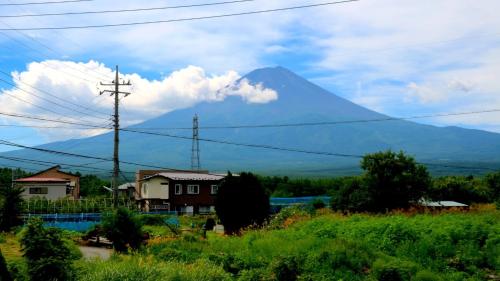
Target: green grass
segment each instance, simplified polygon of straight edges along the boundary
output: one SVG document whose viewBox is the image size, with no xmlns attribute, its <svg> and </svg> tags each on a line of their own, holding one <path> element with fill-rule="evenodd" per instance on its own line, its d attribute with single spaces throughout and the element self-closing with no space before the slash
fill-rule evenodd
<svg viewBox="0 0 500 281">
<path fill-rule="evenodd" d="M 190 280 L 202 272 L 203 280 L 405 280 L 488 280 L 488 276 L 499 276 L 500 264 L 500 211 L 483 211 L 464 213 L 451 213 L 436 215 L 424 214 L 408 216 L 404 215 L 362 215 L 344 216 L 336 214 L 325 214 L 312 217 L 302 212 L 291 212 L 288 218 L 279 217 L 279 223 L 288 227 L 278 227 L 276 222 L 265 229 L 246 231 L 242 236 L 230 237 L 210 234 L 206 240 L 195 234 L 188 234 L 176 239 L 159 240 L 145 248 L 139 255 L 122 260 L 114 260 L 106 262 L 89 262 L 85 265 L 88 270 L 96 269 L 92 276 L 93 280 L 104 280 L 129 276 L 131 280 L 157 280 L 157 274 L 167 276 L 162 280 Z"/>
<path fill-rule="evenodd" d="M 321 211 L 314 215 L 298 210 L 287 210 L 263 229 L 245 231 L 241 236 L 229 237 L 209 232 L 205 240 L 199 232 L 185 233 L 175 238 L 165 226 L 146 226 L 146 230 L 155 234 L 149 245 L 138 252 L 128 256 L 116 255 L 107 261 L 93 260 L 77 260 L 79 280 L 145 280 L 345 280 L 383 280 L 421 281 L 470 280 L 493 280 L 500 278 L 500 211 L 487 209 L 465 213 L 417 214 L 366 215 L 362 214 L 347 216 Z M 3 234 L 0 240 L 0 246 L 9 263 L 21 259 L 16 237 L 11 234 Z"/>
</svg>

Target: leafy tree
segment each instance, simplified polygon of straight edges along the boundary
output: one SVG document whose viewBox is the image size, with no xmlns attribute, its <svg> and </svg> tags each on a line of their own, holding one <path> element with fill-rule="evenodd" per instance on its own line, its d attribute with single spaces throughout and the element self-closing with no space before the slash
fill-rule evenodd
<svg viewBox="0 0 500 281">
<path fill-rule="evenodd" d="M 413 158 L 404 154 L 403 152 L 395 153 L 390 151 L 365 155 L 361 162 L 361 166 L 365 171 L 365 179 L 369 190 L 372 195 L 374 210 L 378 211 L 395 209 L 408 207 L 411 201 L 416 201 L 423 197 L 431 183 L 431 179 L 425 166 L 417 164 Z"/>
<path fill-rule="evenodd" d="M 65 243 L 60 230 L 55 228 L 44 228 L 42 219 L 34 218 L 28 222 L 27 227 L 21 238 L 21 242 L 25 257 L 27 261 L 29 275 L 31 280 L 43 281 L 64 280 L 69 280 L 73 277 L 74 271 L 72 264 L 72 260 L 77 258 L 72 253 L 69 247 Z"/>
<path fill-rule="evenodd" d="M 451 200 L 467 204 L 474 203 L 481 203 L 491 201 L 491 192 L 489 188 L 479 180 L 475 179 L 470 176 L 466 177 L 462 176 L 446 176 L 434 179 L 431 187 L 428 192 L 430 198 L 434 200 Z"/>
<path fill-rule="evenodd" d="M 143 239 L 142 225 L 139 218 L 129 210 L 123 207 L 120 207 L 114 211 L 111 215 L 106 216 L 103 220 L 103 229 L 106 237 L 112 241 L 115 250 L 121 252 L 126 252 L 128 248 L 137 249 L 141 246 Z"/>
<path fill-rule="evenodd" d="M 224 226 L 226 232 L 230 234 L 238 233 L 241 228 L 251 225 L 260 225 L 268 218 L 270 206 L 269 202 L 269 198 L 257 177 L 250 173 L 243 173 L 239 176 L 233 176 L 230 172 L 228 175 L 221 183 L 216 200 L 215 206 L 217 214 Z"/>
<path fill-rule="evenodd" d="M 364 177 L 351 177 L 353 178 L 346 179 L 342 185 L 337 189 L 332 192 L 331 203 L 331 207 L 335 210 L 339 210 L 357 212 L 373 210 L 373 197 L 372 193 L 368 188 L 364 180 Z"/>
<path fill-rule="evenodd" d="M 101 179 L 95 175 L 85 175 L 80 177 L 80 192 L 81 196 L 92 196 L 105 195 L 110 193 L 103 188 L 101 187 L 105 186 L 110 186 L 110 185 L 109 181 L 106 181 Z"/>
<path fill-rule="evenodd" d="M 5 186 L 0 186 L 0 231 L 9 231 L 13 227 L 20 225 L 23 221 L 20 219 L 20 215 L 22 208 L 22 204 L 23 200 L 22 195 L 23 189 L 19 187 L 13 187 L 9 185 Z"/>
<path fill-rule="evenodd" d="M 498 172 L 487 174 L 485 180 L 487 185 L 490 190 L 492 197 L 493 201 L 494 200 L 500 201 L 500 171 L 496 171 Z"/>
<path fill-rule="evenodd" d="M 12 279 L 12 278 L 8 270 L 6 262 L 2 254 L 1 249 L 0 252 L 0 281 L 11 281 Z"/>
</svg>

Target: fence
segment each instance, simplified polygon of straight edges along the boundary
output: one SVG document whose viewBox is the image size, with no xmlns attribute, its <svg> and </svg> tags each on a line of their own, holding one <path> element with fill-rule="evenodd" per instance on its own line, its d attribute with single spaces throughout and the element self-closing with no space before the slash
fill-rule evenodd
<svg viewBox="0 0 500 281">
<path fill-rule="evenodd" d="M 77 213 L 98 213 L 110 211 L 113 209 L 113 200 L 109 198 L 81 199 L 70 199 L 48 200 L 44 198 L 33 198 L 23 202 L 23 209 L 25 214 L 55 214 L 60 213 L 64 214 Z M 129 199 L 119 198 L 118 202 L 118 206 L 125 207 L 132 210 L 138 209 L 135 202 Z"/>
</svg>

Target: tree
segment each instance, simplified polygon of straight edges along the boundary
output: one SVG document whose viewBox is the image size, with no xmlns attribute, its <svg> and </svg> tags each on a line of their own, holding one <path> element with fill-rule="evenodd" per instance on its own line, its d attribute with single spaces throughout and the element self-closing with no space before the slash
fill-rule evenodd
<svg viewBox="0 0 500 281">
<path fill-rule="evenodd" d="M 431 183 L 431 179 L 425 167 L 416 163 L 414 159 L 410 156 L 405 155 L 403 152 L 396 153 L 389 151 L 365 155 L 361 162 L 361 166 L 365 173 L 364 175 L 368 190 L 372 197 L 374 211 L 378 211 L 389 210 L 399 208 L 407 208 L 412 201 L 417 201 L 423 197 Z"/>
<path fill-rule="evenodd" d="M 368 188 L 364 180 L 364 177 L 353 177 L 344 179 L 343 184 L 338 188 L 332 192 L 331 201 L 331 206 L 334 210 L 338 210 L 355 212 L 359 212 L 373 210 L 373 201 L 372 194 Z"/>
<path fill-rule="evenodd" d="M 22 210 L 22 204 L 23 200 L 22 196 L 23 188 L 8 185 L 3 187 L 0 186 L 0 231 L 10 231 L 11 228 L 19 225 L 23 222 L 20 218 L 20 214 Z"/>
<path fill-rule="evenodd" d="M 27 227 L 21 239 L 22 248 L 28 265 L 28 273 L 31 280 L 47 281 L 51 280 L 70 280 L 74 273 L 72 264 L 72 260 L 77 258 L 72 253 L 69 247 L 65 243 L 60 230 L 55 228 L 44 228 L 42 219 L 34 218 L 28 222 Z"/>
<path fill-rule="evenodd" d="M 0 281 L 11 281 L 12 279 L 7 267 L 7 264 L 2 254 L 1 249 L 0 251 Z"/>
<path fill-rule="evenodd" d="M 499 200 L 500 202 L 500 170 L 496 172 L 487 174 L 485 180 L 486 178 L 486 183 L 488 187 L 490 190 L 492 197 L 493 200 Z"/>
<path fill-rule="evenodd" d="M 251 225 L 260 225 L 268 218 L 270 206 L 269 202 L 269 198 L 257 177 L 250 173 L 243 173 L 239 176 L 233 176 L 230 172 L 222 182 L 219 188 L 215 206 L 216 212 L 224 226 L 226 233 L 230 234 L 234 234 L 239 232 L 241 228 Z"/>
<path fill-rule="evenodd" d="M 119 252 L 126 252 L 128 248 L 137 249 L 141 246 L 143 239 L 142 225 L 138 217 L 133 214 L 130 210 L 120 207 L 114 211 L 111 215 L 106 216 L 103 220 L 103 229 L 106 237 L 113 242 L 114 249 Z"/>
</svg>

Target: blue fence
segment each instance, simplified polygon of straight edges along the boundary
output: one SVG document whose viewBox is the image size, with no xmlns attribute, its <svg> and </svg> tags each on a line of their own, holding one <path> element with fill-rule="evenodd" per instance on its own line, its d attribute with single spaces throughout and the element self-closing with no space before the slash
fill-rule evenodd
<svg viewBox="0 0 500 281">
<path fill-rule="evenodd" d="M 272 197 L 270 198 L 270 202 L 271 206 L 287 206 L 294 205 L 309 204 L 317 200 L 323 201 L 327 207 L 330 203 L 330 201 L 331 197 L 327 196 L 310 196 L 306 197 L 288 197 L 290 198 L 282 197 Z"/>
</svg>

